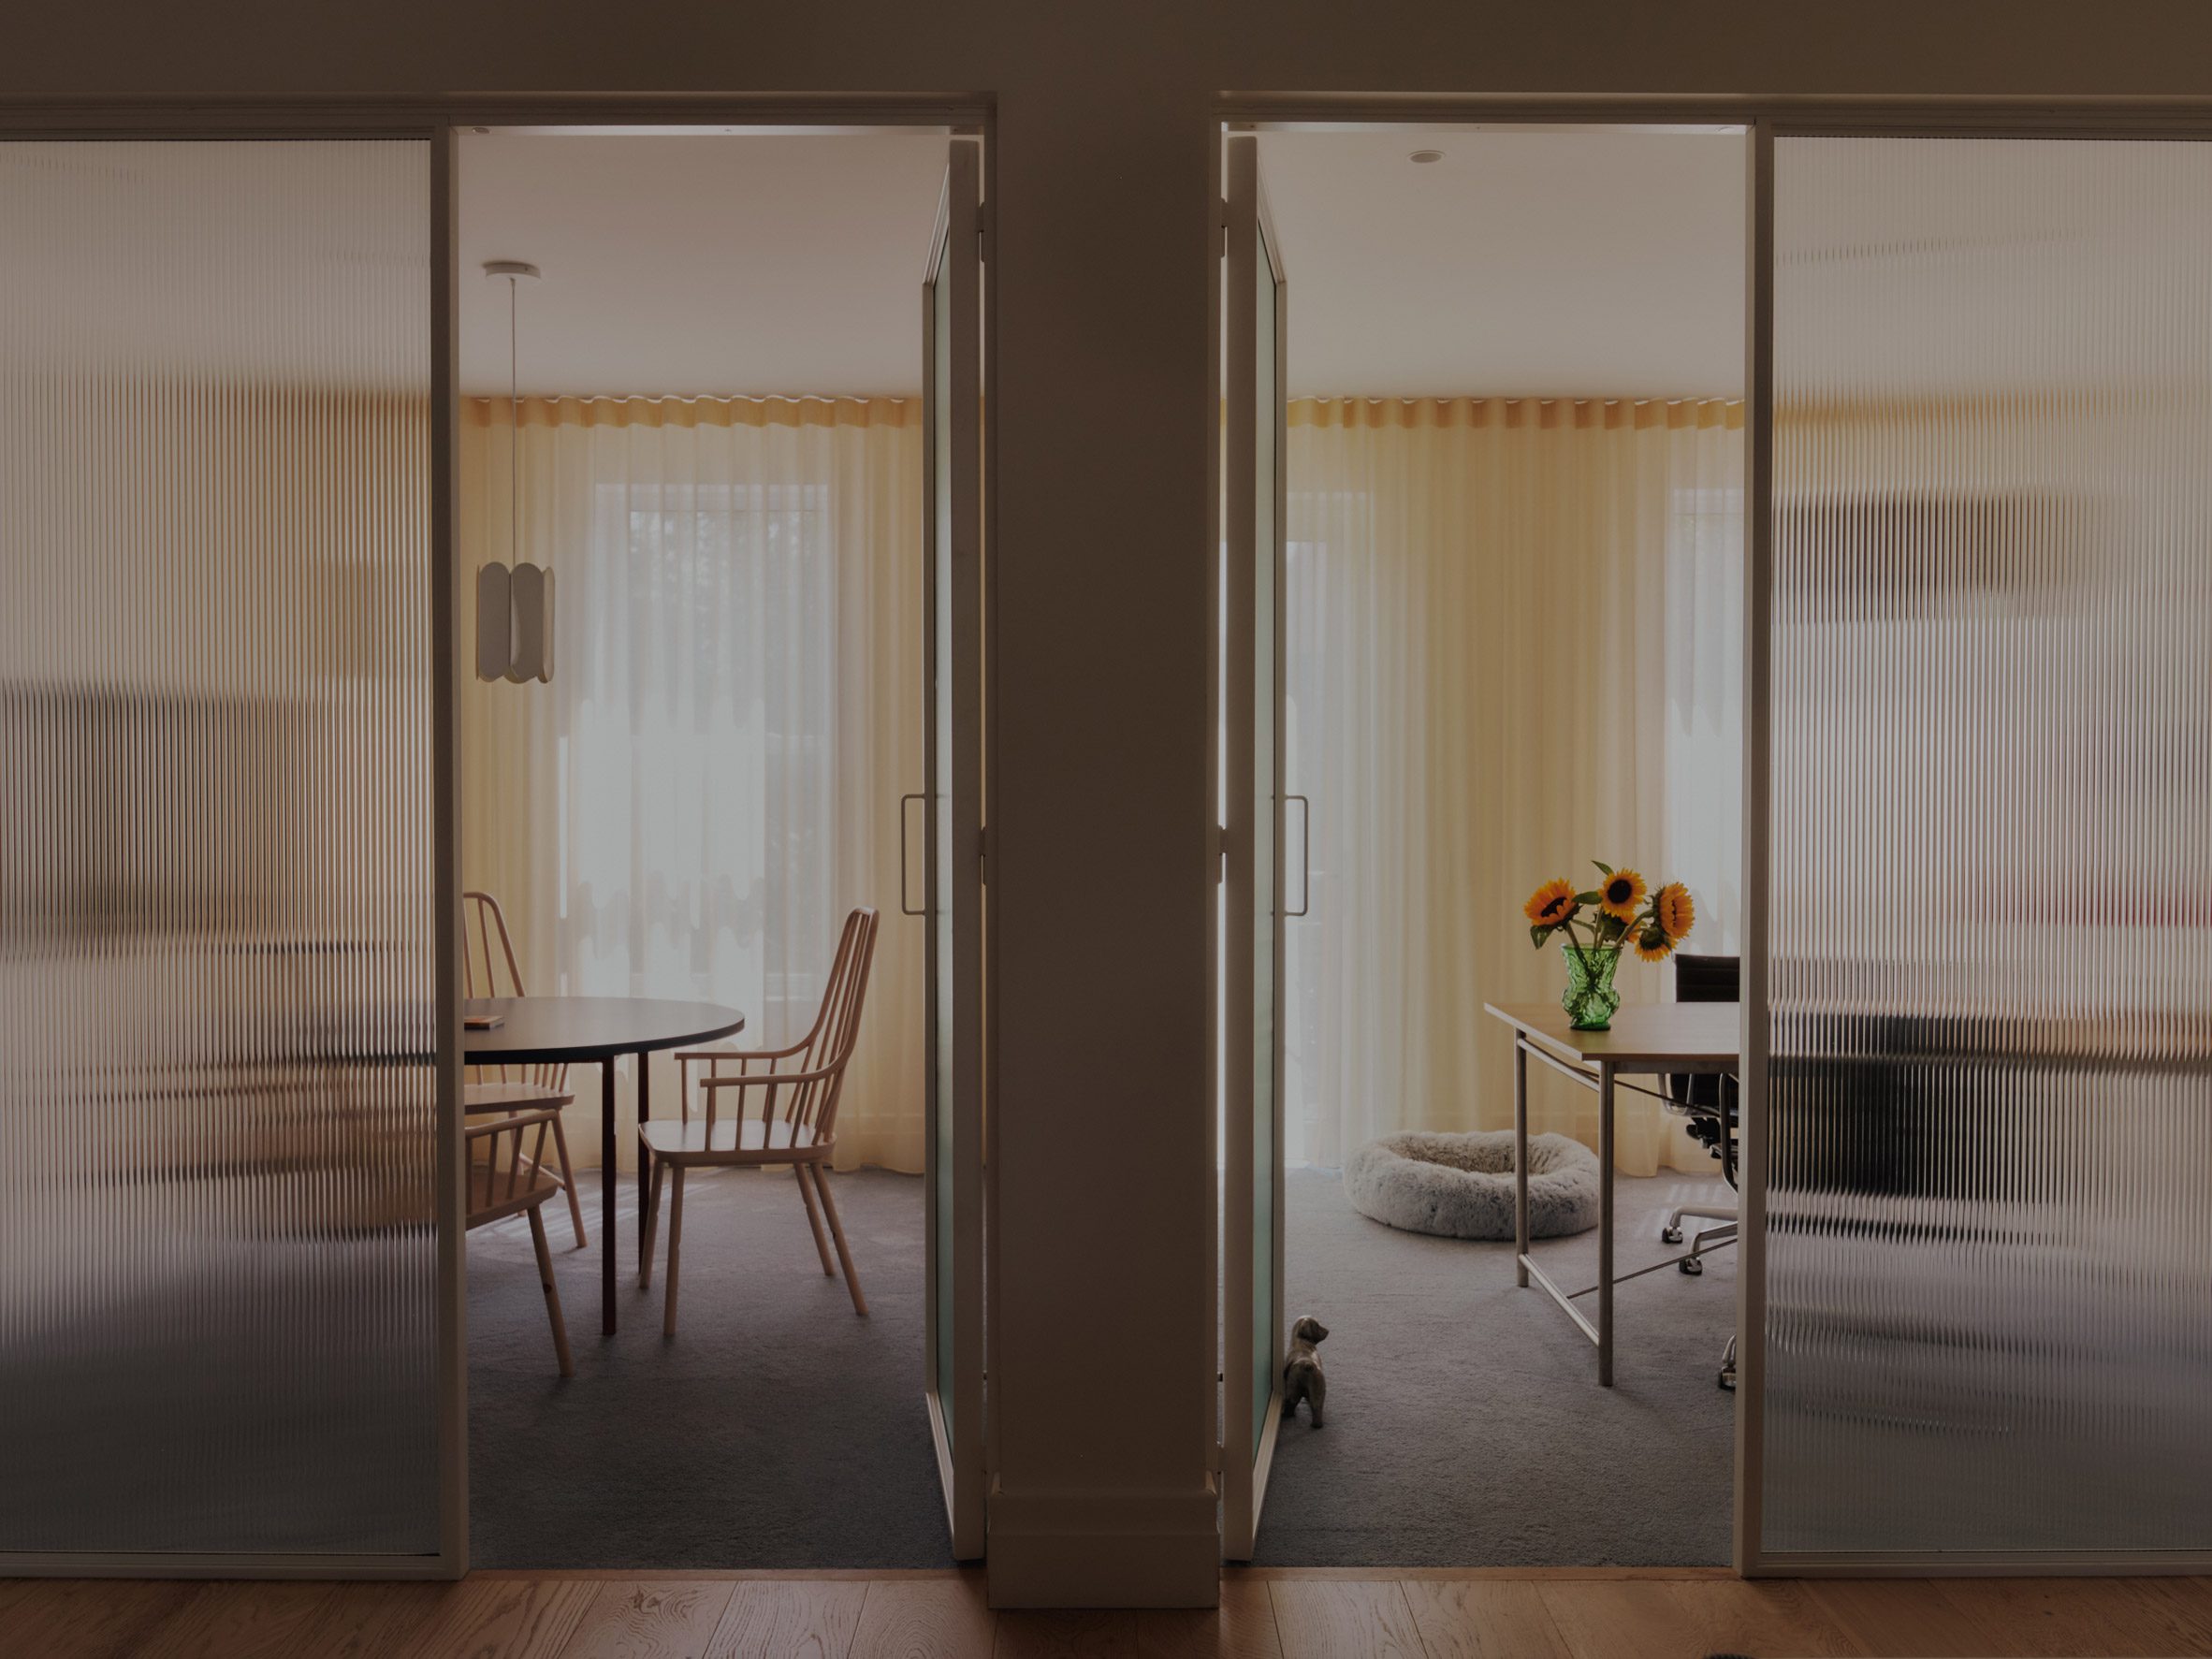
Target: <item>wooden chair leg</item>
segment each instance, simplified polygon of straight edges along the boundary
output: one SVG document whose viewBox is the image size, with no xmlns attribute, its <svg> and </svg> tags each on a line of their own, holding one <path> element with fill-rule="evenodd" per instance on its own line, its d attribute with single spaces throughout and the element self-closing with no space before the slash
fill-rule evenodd
<svg viewBox="0 0 2212 1659">
<path fill-rule="evenodd" d="M 834 1276 L 836 1272 L 806 1165 L 794 1163 L 793 1168 L 822 1265 L 825 1276 Z"/>
<path fill-rule="evenodd" d="M 560 1178 L 564 1188 L 577 1249 L 586 1248 L 588 1242 L 585 1226 L 561 1118 L 557 1113 L 550 1123 L 557 1150 Z"/>
<path fill-rule="evenodd" d="M 842 1266 L 856 1314 L 865 1317 L 867 1313 L 866 1303 L 858 1282 L 846 1236 L 822 1170 L 818 1163 L 802 1166 L 809 1169 L 835 1239 L 838 1259 Z"/>
<path fill-rule="evenodd" d="M 673 1337 L 676 1331 L 682 1216 L 685 1182 L 685 1166 L 677 1164 L 674 1171 L 667 1258 L 663 1329 L 664 1337 Z M 656 1161 L 656 1178 L 662 1162 Z"/>
<path fill-rule="evenodd" d="M 654 1160 L 651 1169 L 648 1204 L 640 1224 L 641 1241 L 639 1285 L 641 1289 L 648 1288 L 654 1245 L 658 1229 L 660 1209 L 666 1164 L 660 1160 Z"/>
<path fill-rule="evenodd" d="M 542 1205 L 532 1205 L 527 1213 L 543 1288 L 546 1299 L 560 1376 L 574 1377 L 574 1365 L 542 1215 Z"/>
</svg>

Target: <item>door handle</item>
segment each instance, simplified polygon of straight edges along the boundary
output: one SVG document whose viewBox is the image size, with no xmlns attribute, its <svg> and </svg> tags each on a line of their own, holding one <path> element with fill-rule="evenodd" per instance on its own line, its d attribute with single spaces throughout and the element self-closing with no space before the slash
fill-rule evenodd
<svg viewBox="0 0 2212 1659">
<path fill-rule="evenodd" d="M 1302 866 L 1301 908 L 1294 910 L 1287 909 L 1284 913 L 1287 919 L 1305 917 L 1310 911 L 1311 887 L 1310 831 L 1310 800 L 1302 794 L 1286 794 L 1285 803 L 1297 802 L 1301 809 L 1302 834 Z"/>
<path fill-rule="evenodd" d="M 927 794 L 910 792 L 900 798 L 900 826 L 899 848 L 901 864 L 900 878 L 901 913 L 908 916 L 924 916 L 927 914 L 926 906 L 918 909 L 910 906 L 909 874 L 910 863 L 908 830 L 910 804 L 918 801 L 927 802 Z"/>
</svg>

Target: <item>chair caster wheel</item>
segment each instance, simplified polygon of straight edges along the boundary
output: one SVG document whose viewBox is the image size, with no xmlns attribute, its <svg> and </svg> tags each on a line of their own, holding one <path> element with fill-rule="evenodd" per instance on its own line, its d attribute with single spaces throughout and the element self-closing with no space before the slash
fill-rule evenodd
<svg viewBox="0 0 2212 1659">
<path fill-rule="evenodd" d="M 1695 1256 L 1682 1258 L 1677 1264 L 1679 1271 L 1685 1275 L 1696 1276 L 1701 1274 L 1703 1270 L 1701 1259 Z"/>
<path fill-rule="evenodd" d="M 1670 1226 L 1663 1226 L 1658 1236 L 1663 1244 L 1677 1244 L 1683 1243 L 1684 1236 L 1681 1228 Z"/>
</svg>

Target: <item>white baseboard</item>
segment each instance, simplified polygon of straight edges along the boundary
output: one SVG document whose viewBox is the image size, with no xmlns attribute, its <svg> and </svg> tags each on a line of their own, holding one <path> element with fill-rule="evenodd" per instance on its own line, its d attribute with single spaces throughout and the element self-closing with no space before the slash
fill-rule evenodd
<svg viewBox="0 0 2212 1659">
<path fill-rule="evenodd" d="M 1041 1492 L 994 1492 L 990 1500 L 987 1567 L 991 1605 L 999 1608 L 1209 1608 L 1218 1604 L 1220 1543 L 1217 1496 L 1210 1486 L 1195 1491 L 1153 1492 L 1068 1490 Z"/>
</svg>

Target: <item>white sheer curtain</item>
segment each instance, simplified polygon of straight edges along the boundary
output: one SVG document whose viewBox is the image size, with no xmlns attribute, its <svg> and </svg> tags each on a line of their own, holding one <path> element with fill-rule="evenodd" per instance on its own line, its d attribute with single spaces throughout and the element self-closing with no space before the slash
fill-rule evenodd
<svg viewBox="0 0 2212 1659">
<path fill-rule="evenodd" d="M 1691 884 L 1699 912 L 1691 950 L 1734 951 L 1739 904 L 1742 428 L 1739 402 L 1303 400 L 1291 404 L 1288 451 L 1289 791 L 1311 796 L 1311 914 L 1288 924 L 1285 997 L 1287 1157 L 1333 1167 L 1363 1141 L 1396 1128 L 1482 1129 L 1511 1126 L 1511 1046 L 1484 1001 L 1556 999 L 1564 976 L 1556 950 L 1532 951 L 1519 906 L 1550 875 L 1589 880 L 1594 857 Z M 1632 1096 L 1621 1117 L 1617 1161 L 1629 1172 L 1712 1166 L 1656 1103 Z M 1596 1142 L 1595 1097 L 1547 1073 L 1531 1078 L 1532 1125 Z M 1663 969 L 1624 962 L 1624 998 L 1668 996 Z M 1300 844 L 1293 812 L 1288 882 L 1296 905 Z"/>
<path fill-rule="evenodd" d="M 899 795 L 922 786 L 922 485 L 920 406 L 905 400 L 525 400 L 521 414 L 523 551 L 557 577 L 555 674 L 549 685 L 463 682 L 463 877 L 502 899 L 532 992 L 697 997 L 739 1006 L 749 1018 L 740 1043 L 767 1047 L 796 1039 L 814 1016 L 845 910 L 866 902 L 885 911 L 860 1043 L 842 1098 L 837 1162 L 920 1170 L 923 1157 L 923 935 L 899 918 Z M 508 554 L 509 405 L 494 400 L 463 407 L 463 567 Z M 654 1072 L 656 1115 L 673 1111 L 674 1068 L 662 1059 Z M 597 1122 L 589 1086 L 578 1091 L 577 1128 Z M 599 1142 L 589 1131 L 570 1138 L 580 1157 Z"/>
</svg>

